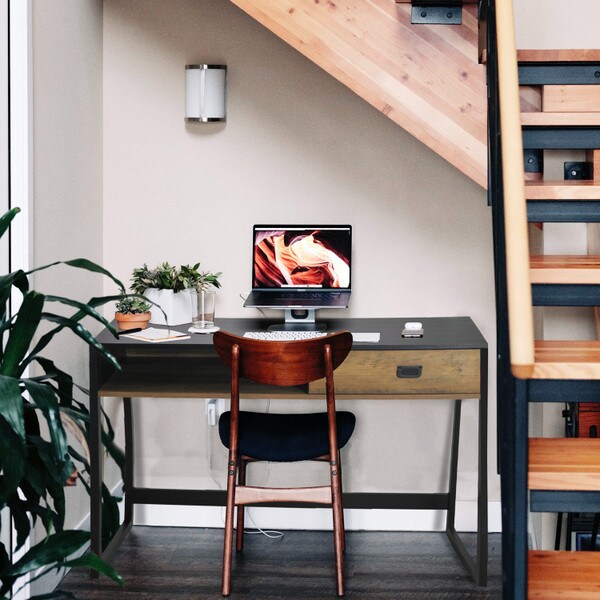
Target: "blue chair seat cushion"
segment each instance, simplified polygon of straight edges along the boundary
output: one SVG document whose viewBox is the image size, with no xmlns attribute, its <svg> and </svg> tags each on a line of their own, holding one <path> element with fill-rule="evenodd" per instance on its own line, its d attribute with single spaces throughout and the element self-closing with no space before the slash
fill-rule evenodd
<svg viewBox="0 0 600 600">
<path fill-rule="evenodd" d="M 238 454 L 243 455 L 259 460 L 279 462 L 289 462 L 314 459 L 329 453 L 328 424 L 327 413 L 307 413 L 293 414 L 261 413 L 240 411 L 238 433 Z M 345 447 L 353 432 L 356 420 L 353 413 L 345 411 L 336 411 L 336 417 L 339 448 Z M 229 449 L 231 412 L 227 411 L 221 415 L 219 422 L 219 433 L 222 443 Z"/>
</svg>

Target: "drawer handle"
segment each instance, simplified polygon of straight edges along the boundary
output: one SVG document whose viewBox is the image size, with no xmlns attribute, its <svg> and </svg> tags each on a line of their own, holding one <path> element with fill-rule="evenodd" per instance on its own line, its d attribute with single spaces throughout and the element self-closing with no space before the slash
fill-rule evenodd
<svg viewBox="0 0 600 600">
<path fill-rule="evenodd" d="M 398 366 L 396 372 L 397 378 L 418 378 L 421 376 L 423 367 L 420 364 L 415 366 Z"/>
</svg>

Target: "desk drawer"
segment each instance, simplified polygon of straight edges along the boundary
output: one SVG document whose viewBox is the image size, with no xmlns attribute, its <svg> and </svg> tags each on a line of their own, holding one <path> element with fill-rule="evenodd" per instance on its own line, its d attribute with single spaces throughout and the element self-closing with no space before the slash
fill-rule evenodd
<svg viewBox="0 0 600 600">
<path fill-rule="evenodd" d="M 402 351 L 352 351 L 346 360 L 334 373 L 336 394 L 374 394 L 389 395 L 415 394 L 420 395 L 455 394 L 463 396 L 471 394 L 477 398 L 480 393 L 480 354 L 478 350 L 436 350 Z M 324 379 L 309 384 L 309 393 L 325 394 Z"/>
</svg>

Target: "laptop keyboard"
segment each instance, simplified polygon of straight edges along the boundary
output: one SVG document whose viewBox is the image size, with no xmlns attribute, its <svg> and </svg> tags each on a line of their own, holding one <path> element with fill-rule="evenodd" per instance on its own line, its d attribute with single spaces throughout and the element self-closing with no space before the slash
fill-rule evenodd
<svg viewBox="0 0 600 600">
<path fill-rule="evenodd" d="M 331 293 L 321 292 L 292 292 L 288 293 L 284 292 L 280 292 L 276 293 L 265 293 L 269 295 L 267 297 L 286 300 L 293 299 L 304 299 L 313 300 L 332 299 L 336 299 L 340 297 L 340 293 L 338 292 Z"/>
</svg>

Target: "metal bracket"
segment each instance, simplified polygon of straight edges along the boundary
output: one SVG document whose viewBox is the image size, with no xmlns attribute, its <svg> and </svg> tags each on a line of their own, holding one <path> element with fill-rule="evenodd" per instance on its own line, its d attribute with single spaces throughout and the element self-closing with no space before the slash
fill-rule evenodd
<svg viewBox="0 0 600 600">
<path fill-rule="evenodd" d="M 462 0 L 414 0 L 415 4 L 412 5 L 411 20 L 411 24 L 431 24 L 458 25 L 462 24 Z"/>
<path fill-rule="evenodd" d="M 590 163 L 584 162 L 564 162 L 564 180 L 585 180 L 590 179 L 590 175 L 589 171 Z"/>
<path fill-rule="evenodd" d="M 524 149 L 524 171 L 527 173 L 539 173 L 543 172 L 543 151 L 536 149 Z"/>
</svg>

